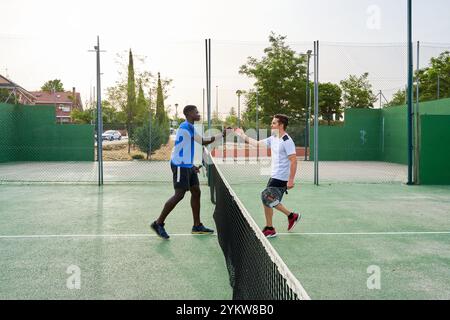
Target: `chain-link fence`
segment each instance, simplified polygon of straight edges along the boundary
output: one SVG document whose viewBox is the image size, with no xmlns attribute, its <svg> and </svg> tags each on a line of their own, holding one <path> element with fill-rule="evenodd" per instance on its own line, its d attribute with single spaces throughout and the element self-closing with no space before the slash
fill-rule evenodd
<svg viewBox="0 0 450 320">
<path fill-rule="evenodd" d="M 56 44 L 50 43 L 44 53 L 33 51 L 33 56 L 25 54 L 45 39 L 37 37 L 8 38 L 8 56 L 3 50 L 2 58 L 9 68 L 0 69 L 0 132 L 2 137 L 0 147 L 0 182 L 54 182 L 97 183 L 101 172 L 105 183 L 132 182 L 167 182 L 172 180 L 169 164 L 178 126 L 183 120 L 183 106 L 196 104 L 202 117 L 201 133 L 207 134 L 208 103 L 205 76 L 205 43 L 201 41 L 156 43 L 154 52 L 137 49 L 130 51 L 106 37 L 102 43 L 101 62 L 103 132 L 97 137 L 97 108 L 96 69 L 94 53 L 88 52 L 95 43 L 78 39 L 76 43 L 66 40 L 59 44 L 73 49 L 77 61 L 57 55 Z M 406 44 L 351 44 L 320 42 L 318 79 L 319 99 L 318 161 L 320 183 L 362 182 L 367 183 L 404 183 L 407 176 L 406 62 L 407 56 Z M 314 176 L 314 55 L 312 42 L 297 42 L 272 34 L 268 42 L 212 41 L 210 108 L 211 128 L 221 131 L 228 127 L 241 127 L 253 138 L 262 139 L 269 136 L 272 117 L 278 113 L 289 115 L 290 122 L 287 131 L 296 144 L 299 167 L 297 176 L 298 182 L 313 183 Z M 224 174 L 229 174 L 231 183 L 261 182 L 267 179 L 271 171 L 271 150 L 259 150 L 235 138 L 215 144 L 214 157 L 223 160 Z M 416 73 L 419 86 L 419 102 L 433 105 L 433 101 L 450 97 L 450 84 L 446 52 L 450 45 L 423 42 L 419 51 L 420 70 Z M 41 60 L 55 60 L 55 70 L 44 70 L 36 63 Z M 103 169 L 99 173 L 98 144 L 101 139 Z M 129 76 L 130 55 L 133 59 L 134 82 Z M 445 106 L 426 107 L 440 115 Z M 20 56 L 23 63 L 19 63 L 12 56 Z M 134 88 L 134 98 L 129 96 L 130 88 Z M 62 78 L 59 82 L 51 78 Z"/>
</svg>

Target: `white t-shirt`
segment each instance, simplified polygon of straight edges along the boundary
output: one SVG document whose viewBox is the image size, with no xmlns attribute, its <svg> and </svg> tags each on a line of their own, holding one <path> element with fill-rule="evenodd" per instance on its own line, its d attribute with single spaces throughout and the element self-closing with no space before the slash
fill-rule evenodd
<svg viewBox="0 0 450 320">
<path fill-rule="evenodd" d="M 288 181 L 290 173 L 290 162 L 288 158 L 291 155 L 296 155 L 296 148 L 294 143 L 291 137 L 287 133 L 282 137 L 272 136 L 268 138 L 263 140 L 266 145 L 271 148 L 272 164 L 272 178 L 277 179 L 283 181 Z"/>
</svg>

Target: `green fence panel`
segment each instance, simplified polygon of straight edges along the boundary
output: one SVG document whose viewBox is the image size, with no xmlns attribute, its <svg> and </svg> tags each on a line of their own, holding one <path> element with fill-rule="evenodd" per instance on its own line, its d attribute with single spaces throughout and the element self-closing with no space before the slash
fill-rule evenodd
<svg viewBox="0 0 450 320">
<path fill-rule="evenodd" d="M 0 104 L 0 132 L 2 136 L 0 147 L 2 151 L 0 157 L 0 162 L 25 161 L 94 161 L 94 126 L 90 125 L 60 124 L 56 123 L 55 106 L 33 106 Z"/>
<path fill-rule="evenodd" d="M 419 174 L 420 176 L 420 184 L 427 185 L 450 185 L 450 115 L 421 115 L 421 139 L 420 162 Z"/>
</svg>

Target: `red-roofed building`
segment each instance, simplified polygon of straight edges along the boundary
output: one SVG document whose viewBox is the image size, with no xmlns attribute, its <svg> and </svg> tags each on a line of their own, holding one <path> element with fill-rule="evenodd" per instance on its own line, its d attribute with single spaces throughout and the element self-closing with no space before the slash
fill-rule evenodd
<svg viewBox="0 0 450 320">
<path fill-rule="evenodd" d="M 41 91 L 31 92 L 35 98 L 34 103 L 36 105 L 55 105 L 57 122 L 60 123 L 71 123 L 72 121 L 70 114 L 71 114 L 72 110 L 77 109 L 81 111 L 83 110 L 80 93 L 76 92 L 75 88 L 73 88 L 72 92 L 49 92 Z"/>
<path fill-rule="evenodd" d="M 5 101 L 0 101 L 0 102 L 13 103 L 17 100 L 18 103 L 23 104 L 33 104 L 35 97 L 29 92 L 20 86 L 5 77 L 1 75 L 0 76 L 0 89 L 6 90 L 9 94 Z"/>
<path fill-rule="evenodd" d="M 30 92 L 4 77 L 0 75 L 0 89 L 8 90 L 10 94 L 6 100 L 1 102 L 13 103 L 16 101 L 21 104 L 32 105 L 54 105 L 56 110 L 56 119 L 57 123 L 72 123 L 71 114 L 72 110 L 77 109 L 82 111 L 83 107 L 80 94 L 76 92 L 75 88 L 73 88 L 72 92 L 50 92 L 40 91 Z"/>
</svg>

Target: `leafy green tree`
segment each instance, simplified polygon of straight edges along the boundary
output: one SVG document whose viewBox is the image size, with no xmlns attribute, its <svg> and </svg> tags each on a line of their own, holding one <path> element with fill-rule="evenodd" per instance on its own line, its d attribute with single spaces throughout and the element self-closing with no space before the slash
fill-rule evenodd
<svg viewBox="0 0 450 320">
<path fill-rule="evenodd" d="M 128 86 L 128 64 L 129 58 L 128 51 L 126 57 L 121 54 L 117 55 L 118 60 L 115 62 L 119 65 L 119 69 L 118 73 L 120 79 L 116 81 L 115 85 L 107 88 L 107 99 L 115 109 L 127 112 Z M 133 56 L 134 69 L 135 77 L 135 81 L 141 85 L 144 92 L 148 92 L 147 100 L 149 101 L 147 108 L 148 109 L 150 105 L 153 111 L 155 110 L 156 102 L 155 104 L 158 82 L 150 71 L 139 71 L 139 66 L 145 64 L 145 59 L 139 56 Z M 160 79 L 163 91 L 164 100 L 168 98 L 168 94 L 172 81 L 171 79 L 163 79 Z M 136 92 L 137 96 L 139 96 L 139 92 Z M 148 120 L 148 115 L 146 119 Z"/>
<path fill-rule="evenodd" d="M 406 90 L 404 89 L 400 89 L 394 94 L 391 100 L 387 105 L 387 107 L 405 105 L 406 97 Z"/>
<path fill-rule="evenodd" d="M 50 80 L 45 83 L 41 88 L 42 91 L 45 91 L 50 93 L 54 91 L 55 92 L 65 92 L 63 84 L 60 79 L 56 79 L 54 80 Z"/>
<path fill-rule="evenodd" d="M 16 104 L 18 102 L 16 97 L 15 97 L 13 93 L 11 96 L 11 91 L 7 89 L 0 89 L 0 103 L 5 103 L 8 99 L 8 103 L 12 104 Z"/>
<path fill-rule="evenodd" d="M 94 115 L 96 111 L 93 109 L 80 110 L 78 109 L 73 109 L 71 112 L 71 118 L 73 123 L 78 124 L 91 124 L 94 120 Z"/>
<path fill-rule="evenodd" d="M 235 127 L 237 126 L 237 116 L 236 109 L 233 107 L 232 107 L 229 114 L 226 118 L 225 120 L 225 124 L 226 126 Z"/>
<path fill-rule="evenodd" d="M 155 119 L 152 122 L 151 129 L 149 123 L 146 123 L 136 129 L 132 138 L 133 143 L 138 146 L 141 151 L 147 154 L 147 160 L 151 154 L 160 149 L 163 144 L 167 143 L 170 133 L 168 128 L 163 124 L 158 123 Z"/>
<path fill-rule="evenodd" d="M 339 85 L 331 83 L 319 83 L 319 90 L 320 93 L 319 98 L 319 115 L 330 124 L 333 119 L 333 114 L 336 114 L 338 119 L 343 112 L 341 102 L 342 91 Z"/>
<path fill-rule="evenodd" d="M 269 37 L 270 46 L 264 50 L 264 56 L 259 60 L 253 57 L 249 57 L 246 64 L 241 67 L 239 72 L 251 78 L 255 79 L 255 87 L 259 93 L 259 103 L 261 110 L 261 116 L 264 123 L 269 124 L 274 114 L 283 113 L 290 117 L 292 123 L 298 122 L 304 120 L 304 110 L 306 102 L 306 56 L 298 54 L 285 43 L 286 37 L 276 35 L 272 32 Z M 252 104 L 252 92 L 247 95 L 247 108 Z"/>
<path fill-rule="evenodd" d="M 222 125 L 223 121 L 219 118 L 219 114 L 215 111 L 213 111 L 211 121 L 212 125 L 217 126 Z"/>
<path fill-rule="evenodd" d="M 372 90 L 372 86 L 369 82 L 368 78 L 369 74 L 365 73 L 359 77 L 355 75 L 350 75 L 348 79 L 340 81 L 340 84 L 343 92 L 344 108 L 373 108 L 377 98 L 374 94 Z"/>
<path fill-rule="evenodd" d="M 256 93 L 254 90 L 250 90 L 246 96 L 246 109 L 241 115 L 242 127 L 256 129 Z M 258 115 L 259 119 L 259 128 L 266 126 L 266 127 L 270 126 L 270 123 L 274 114 L 267 115 L 262 113 L 265 111 L 261 109 L 261 105 L 259 105 L 259 111 Z M 270 120 L 265 122 L 261 121 L 262 116 Z"/>
<path fill-rule="evenodd" d="M 438 86 L 439 88 L 439 98 L 446 98 L 450 97 L 450 51 L 445 51 L 437 57 L 431 58 L 430 62 L 428 67 L 421 69 L 415 75 L 419 77 L 420 89 L 420 101 L 427 101 L 434 100 L 438 98 Z"/>
</svg>

